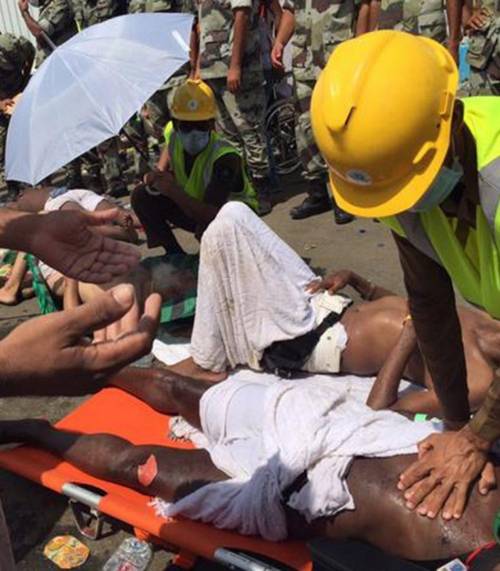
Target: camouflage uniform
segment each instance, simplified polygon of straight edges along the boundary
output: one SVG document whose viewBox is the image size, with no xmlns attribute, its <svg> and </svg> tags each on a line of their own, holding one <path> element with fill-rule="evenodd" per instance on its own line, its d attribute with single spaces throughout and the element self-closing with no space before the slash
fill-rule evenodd
<svg viewBox="0 0 500 571">
<path fill-rule="evenodd" d="M 77 24 L 80 29 L 84 29 L 107 20 L 120 14 L 121 5 L 119 0 L 72 0 L 75 17 Z M 102 162 L 102 173 L 106 182 L 107 190 L 110 194 L 121 192 L 125 186 L 122 163 L 119 153 L 119 137 L 114 137 L 98 145 L 97 150 Z M 94 175 L 96 174 L 97 166 L 95 164 L 90 167 Z M 78 179 L 79 173 L 72 173 Z"/>
<path fill-rule="evenodd" d="M 355 17 L 355 0 L 286 0 L 284 8 L 294 11 L 296 20 L 295 33 L 292 39 L 292 67 L 294 82 L 296 113 L 296 137 L 298 151 L 302 166 L 303 177 L 311 183 L 309 195 L 319 200 L 326 195 L 327 168 L 314 140 L 311 126 L 310 107 L 312 92 L 317 78 L 336 46 L 353 36 Z"/>
<path fill-rule="evenodd" d="M 445 7 L 444 0 L 382 0 L 378 28 L 381 29 L 393 29 L 402 31 L 431 38 L 441 43 L 445 42 L 447 38 Z"/>
<path fill-rule="evenodd" d="M 485 0 L 476 4 L 475 9 L 482 9 L 482 13 L 487 17 L 487 21 L 481 30 L 469 33 L 469 44 L 468 61 L 470 65 L 470 75 L 466 91 L 466 95 L 500 95 L 500 0 Z"/>
<path fill-rule="evenodd" d="M 137 121 L 129 127 L 128 133 L 137 140 L 140 138 L 145 139 L 148 134 L 159 140 L 163 141 L 165 125 L 172 119 L 169 112 L 169 107 L 172 102 L 174 92 L 176 88 L 185 82 L 188 76 L 189 68 L 189 64 L 185 64 L 177 71 L 168 80 L 145 104 L 145 112 L 146 118 L 143 119 L 142 123 Z M 185 12 L 191 8 L 182 0 L 130 0 L 128 10 L 129 14 L 146 12 L 153 13 Z"/>
<path fill-rule="evenodd" d="M 262 64 L 258 20 L 258 0 L 197 0 L 196 11 L 200 28 L 200 69 L 202 79 L 210 85 L 216 98 L 218 110 L 218 125 L 227 140 L 244 154 L 252 179 L 257 186 L 262 188 L 262 182 L 269 178 L 269 164 L 265 133 L 265 117 L 267 105 Z M 250 8 L 249 24 L 245 39 L 245 50 L 242 62 L 241 87 L 237 93 L 231 93 L 227 87 L 227 78 L 232 50 L 234 10 L 240 8 Z"/>
<path fill-rule="evenodd" d="M 73 8 L 69 0 L 47 0 L 42 6 L 39 14 L 38 23 L 50 39 L 56 45 L 60 45 L 77 33 L 77 28 Z M 37 59 L 37 65 L 40 65 L 43 61 L 52 51 L 50 47 L 44 42 L 40 42 L 38 46 Z"/>
<path fill-rule="evenodd" d="M 22 37 L 17 37 L 11 34 L 0 32 L 0 100 L 14 97 L 24 89 L 29 80 L 32 67 L 35 55 L 35 50 L 32 44 L 26 39 Z M 5 147 L 9 118 L 0 112 L 0 187 L 3 187 L 5 183 L 4 176 L 4 169 Z M 7 185 L 14 191 L 15 183 Z"/>
</svg>

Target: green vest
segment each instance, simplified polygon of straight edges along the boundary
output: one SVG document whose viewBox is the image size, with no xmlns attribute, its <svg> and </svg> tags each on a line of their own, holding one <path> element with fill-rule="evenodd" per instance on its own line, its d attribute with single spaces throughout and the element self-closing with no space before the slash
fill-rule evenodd
<svg viewBox="0 0 500 571">
<path fill-rule="evenodd" d="M 227 154 L 235 154 L 240 156 L 239 152 L 214 131 L 211 132 L 209 145 L 200 153 L 196 157 L 189 176 L 185 173 L 184 150 L 182 144 L 173 127 L 173 123 L 169 122 L 164 129 L 165 142 L 168 148 L 170 160 L 176 181 L 190 197 L 200 201 L 204 200 L 207 187 L 212 177 L 214 163 L 221 157 Z M 240 193 L 234 193 L 230 195 L 228 200 L 237 200 L 243 202 L 253 209 L 257 211 L 258 203 L 255 191 L 252 186 L 243 167 L 244 190 Z"/>
<path fill-rule="evenodd" d="M 477 161 L 480 204 L 476 210 L 476 228 L 469 231 L 466 242 L 463 247 L 455 233 L 457 218 L 447 218 L 439 206 L 427 212 L 419 213 L 408 212 L 381 220 L 398 234 L 405 237 L 417 248 L 443 266 L 464 298 L 475 305 L 483 308 L 493 317 L 500 319 L 500 118 L 500 98 L 492 96 L 463 98 L 465 122 L 475 139 L 477 151 Z"/>
</svg>

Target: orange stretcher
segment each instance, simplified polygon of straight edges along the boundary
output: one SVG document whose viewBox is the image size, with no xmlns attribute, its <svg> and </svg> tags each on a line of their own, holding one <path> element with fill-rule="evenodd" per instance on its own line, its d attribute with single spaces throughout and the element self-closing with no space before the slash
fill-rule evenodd
<svg viewBox="0 0 500 571">
<path fill-rule="evenodd" d="M 292 541 L 275 543 L 220 530 L 204 524 L 183 519 L 166 520 L 155 515 L 153 508 L 148 505 L 150 498 L 125 487 L 92 477 L 50 453 L 27 446 L 22 446 L 12 450 L 0 452 L 0 466 L 25 477 L 69 498 L 78 527 L 88 537 L 97 538 L 104 517 L 109 516 L 132 526 L 138 536 L 164 546 L 179 554 L 177 564 L 188 568 L 200 557 L 222 563 L 236 569 L 251 569 L 257 571 L 289 568 L 302 571 L 312 571 L 312 565 L 309 551 L 304 542 Z M 107 433 L 120 436 L 136 444 L 154 444 L 186 449 L 193 448 L 190 443 L 169 440 L 167 436 L 168 428 L 168 417 L 152 410 L 149 406 L 132 396 L 116 388 L 106 388 L 91 398 L 56 425 L 61 428 L 88 434 L 97 433 Z"/>
</svg>

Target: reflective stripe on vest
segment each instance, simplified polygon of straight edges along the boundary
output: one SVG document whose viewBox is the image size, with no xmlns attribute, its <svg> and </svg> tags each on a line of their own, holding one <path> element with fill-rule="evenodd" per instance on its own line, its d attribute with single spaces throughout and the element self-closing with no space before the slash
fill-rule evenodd
<svg viewBox="0 0 500 571">
<path fill-rule="evenodd" d="M 461 245 L 455 234 L 456 218 L 448 218 L 439 207 L 419 214 L 407 212 L 396 217 L 390 217 L 382 220 L 393 230 L 406 238 L 418 249 L 444 267 L 464 298 L 476 305 L 483 307 L 493 317 L 500 318 L 500 121 L 500 102 L 498 97 L 474 97 L 463 99 L 465 121 L 476 141 L 477 152 L 479 193 L 481 206 L 476 210 L 476 228 L 469 231 L 465 246 Z"/>
<path fill-rule="evenodd" d="M 204 201 L 206 190 L 212 177 L 214 163 L 225 154 L 236 154 L 240 156 L 239 152 L 214 131 L 211 132 L 209 144 L 202 152 L 198 154 L 191 169 L 189 176 L 185 173 L 184 160 L 184 151 L 180 139 L 173 128 L 173 123 L 169 122 L 164 131 L 165 141 L 167 145 L 170 159 L 176 181 L 190 197 L 200 201 Z M 255 210 L 259 207 L 256 195 L 243 167 L 244 190 L 240 193 L 234 193 L 229 196 L 229 200 L 240 200 Z"/>
</svg>

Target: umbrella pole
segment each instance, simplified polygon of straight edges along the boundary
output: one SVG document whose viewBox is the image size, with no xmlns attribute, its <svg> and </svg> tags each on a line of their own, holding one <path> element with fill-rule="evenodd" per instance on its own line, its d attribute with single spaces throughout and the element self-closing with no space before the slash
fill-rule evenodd
<svg viewBox="0 0 500 571">
<path fill-rule="evenodd" d="M 45 43 L 49 46 L 52 51 L 54 51 L 57 47 L 45 31 L 42 31 L 42 34 L 41 34 Z"/>
<path fill-rule="evenodd" d="M 150 158 L 137 144 L 130 136 L 126 131 L 125 129 L 122 129 L 121 132 L 123 134 L 130 144 L 140 155 L 146 162 L 147 164 L 151 169 L 151 170 L 155 170 L 155 166 L 151 163 Z"/>
</svg>

